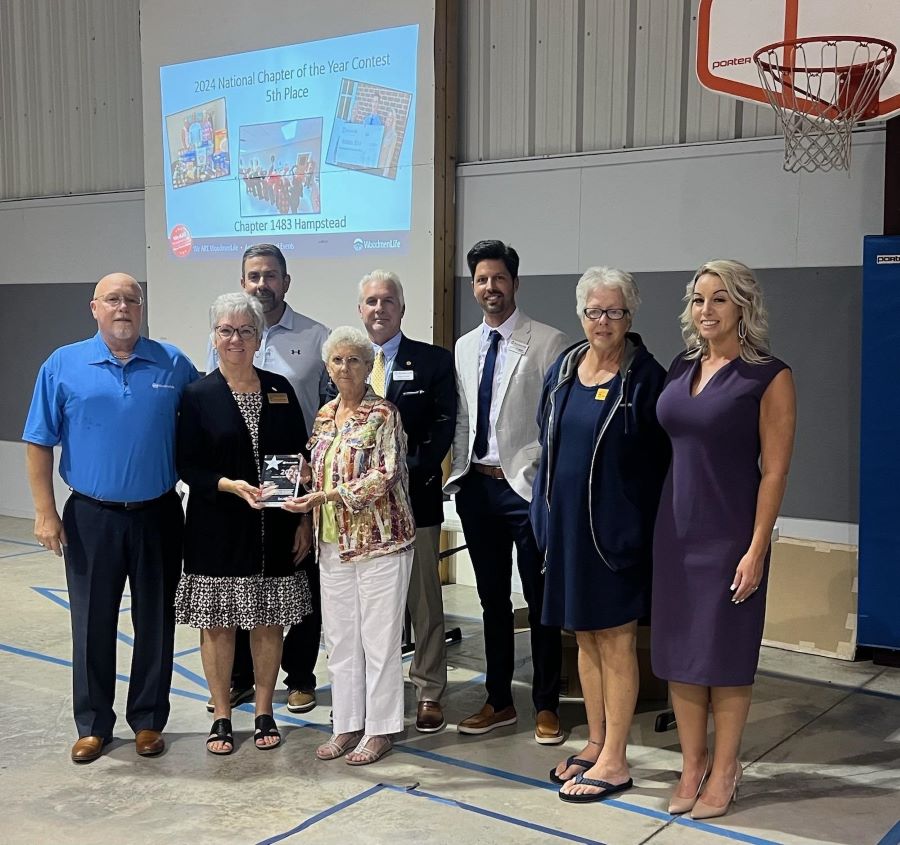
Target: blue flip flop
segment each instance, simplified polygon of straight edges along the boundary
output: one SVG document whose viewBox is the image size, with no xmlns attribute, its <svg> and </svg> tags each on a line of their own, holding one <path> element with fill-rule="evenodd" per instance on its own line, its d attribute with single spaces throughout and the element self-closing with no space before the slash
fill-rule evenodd
<svg viewBox="0 0 900 845">
<path fill-rule="evenodd" d="M 574 765 L 581 767 L 586 771 L 595 765 L 595 763 L 573 755 L 566 759 L 565 770 Z M 556 767 L 548 774 L 551 782 L 561 785 L 568 781 L 556 774 Z"/>
<path fill-rule="evenodd" d="M 573 778 L 576 784 L 583 784 L 603 790 L 596 793 L 566 794 L 561 791 L 557 794 L 562 801 L 573 803 L 588 803 L 602 800 L 614 794 L 627 790 L 633 786 L 633 779 L 629 778 L 626 782 L 616 785 L 600 780 L 585 777 L 582 773 Z"/>
</svg>

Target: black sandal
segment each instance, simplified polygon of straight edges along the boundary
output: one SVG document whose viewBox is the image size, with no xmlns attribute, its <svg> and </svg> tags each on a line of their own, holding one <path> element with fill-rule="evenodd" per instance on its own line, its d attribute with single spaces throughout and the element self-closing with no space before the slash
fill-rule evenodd
<svg viewBox="0 0 900 845">
<path fill-rule="evenodd" d="M 261 714 L 255 718 L 255 726 L 254 743 L 257 749 L 262 750 L 271 750 L 280 746 L 282 737 L 274 720 L 272 714 Z M 277 737 L 278 743 L 260 745 L 257 740 L 268 737 Z"/>
<path fill-rule="evenodd" d="M 233 753 L 234 749 L 234 741 L 232 731 L 232 724 L 230 718 L 220 718 L 213 722 L 208 739 L 206 741 L 207 749 L 209 753 L 219 756 L 224 756 Z M 216 742 L 228 743 L 231 746 L 226 750 L 214 750 L 209 746 Z"/>
</svg>

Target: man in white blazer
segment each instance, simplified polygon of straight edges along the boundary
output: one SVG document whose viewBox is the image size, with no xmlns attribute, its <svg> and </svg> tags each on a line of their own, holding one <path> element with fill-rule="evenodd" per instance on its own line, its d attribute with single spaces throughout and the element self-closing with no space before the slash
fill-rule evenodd
<svg viewBox="0 0 900 845">
<path fill-rule="evenodd" d="M 563 742 L 558 716 L 561 646 L 559 629 L 541 625 L 543 594 L 542 558 L 536 545 L 528 515 L 533 481 L 540 455 L 536 414 L 545 373 L 568 344 L 565 334 L 528 317 L 516 307 L 519 257 L 514 249 L 495 239 L 477 242 L 466 256 L 476 300 L 484 313 L 483 323 L 459 339 L 455 346 L 458 404 L 450 477 L 444 490 L 456 494 L 456 506 L 474 569 L 484 622 L 487 701 L 480 711 L 458 723 L 459 733 L 479 735 L 518 721 L 511 690 L 514 666 L 514 635 L 511 597 L 512 547 L 516 547 L 518 568 L 529 613 L 533 670 L 532 697 L 536 713 L 535 740 L 543 745 Z"/>
</svg>

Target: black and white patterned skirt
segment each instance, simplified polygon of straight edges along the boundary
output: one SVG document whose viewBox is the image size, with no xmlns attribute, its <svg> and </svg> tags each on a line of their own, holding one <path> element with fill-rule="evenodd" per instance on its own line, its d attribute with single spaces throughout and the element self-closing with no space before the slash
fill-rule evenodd
<svg viewBox="0 0 900 845">
<path fill-rule="evenodd" d="M 274 625 L 284 626 L 298 623 L 313 612 L 310 590 L 306 573 L 301 571 L 283 577 L 256 576 L 240 577 L 221 577 L 184 573 L 179 584 L 175 600 L 176 622 L 200 629 L 240 627 L 248 630 L 256 627 Z"/>
</svg>

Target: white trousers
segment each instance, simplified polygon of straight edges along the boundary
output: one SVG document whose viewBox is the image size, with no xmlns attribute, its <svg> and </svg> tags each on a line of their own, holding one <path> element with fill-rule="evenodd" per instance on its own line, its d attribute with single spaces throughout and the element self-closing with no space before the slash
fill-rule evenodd
<svg viewBox="0 0 900 845">
<path fill-rule="evenodd" d="M 404 727 L 404 694 L 401 646 L 404 613 L 413 555 L 412 549 L 362 562 L 344 563 L 339 560 L 337 544 L 319 543 L 319 560 L 323 627 L 332 691 L 333 725 L 335 735 L 364 729 L 368 735 L 383 735 L 401 732 Z"/>
</svg>

